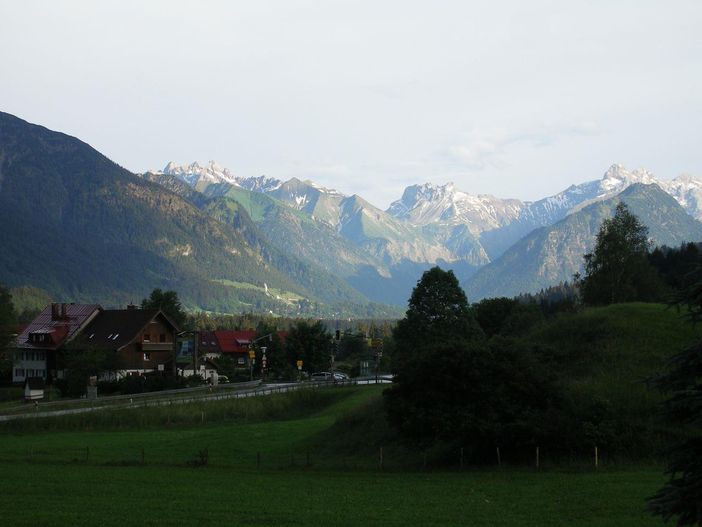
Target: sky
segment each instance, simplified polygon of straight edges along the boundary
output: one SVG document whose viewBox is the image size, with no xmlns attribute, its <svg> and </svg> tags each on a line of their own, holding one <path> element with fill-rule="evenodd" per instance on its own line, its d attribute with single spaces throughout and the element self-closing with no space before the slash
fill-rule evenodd
<svg viewBox="0 0 702 527">
<path fill-rule="evenodd" d="M 534 200 L 559 192 L 569 185 L 600 178 L 612 163 L 647 168 L 664 180 L 686 173 L 702 176 L 702 3 L 698 1 L 431 1 L 247 0 L 182 2 L 174 1 L 0 1 L 0 110 L 82 139 L 119 164 L 135 172 L 162 168 L 171 160 L 181 163 L 216 161 L 237 175 L 308 179 L 348 194 L 358 194 L 384 209 L 410 184 L 454 182 L 458 189 L 471 193 Z"/>
</svg>

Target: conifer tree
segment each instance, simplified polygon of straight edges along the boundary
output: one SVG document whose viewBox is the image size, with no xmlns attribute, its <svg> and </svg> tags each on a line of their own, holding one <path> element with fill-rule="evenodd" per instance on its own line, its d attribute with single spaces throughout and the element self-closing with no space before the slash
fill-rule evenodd
<svg viewBox="0 0 702 527">
<path fill-rule="evenodd" d="M 668 462 L 666 472 L 670 477 L 669 482 L 653 496 L 648 499 L 648 507 L 650 511 L 666 520 L 677 517 L 677 526 L 697 525 L 702 527 L 702 342 L 701 340 L 670 359 L 667 372 L 654 379 L 653 384 L 670 395 L 664 406 L 666 416 L 671 423 L 681 428 L 684 438 L 667 451 Z M 688 308 L 688 318 L 694 323 L 702 320 L 702 281 L 698 281 L 681 295 L 680 302 Z M 702 274 L 702 267 L 696 273 L 698 277 Z"/>
</svg>

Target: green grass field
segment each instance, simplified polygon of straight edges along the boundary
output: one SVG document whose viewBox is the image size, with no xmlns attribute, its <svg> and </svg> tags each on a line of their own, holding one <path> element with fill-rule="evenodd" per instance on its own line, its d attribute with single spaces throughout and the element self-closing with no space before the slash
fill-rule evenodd
<svg viewBox="0 0 702 527">
<path fill-rule="evenodd" d="M 378 405 L 380 387 L 359 387 L 318 391 L 306 395 L 284 394 L 240 401 L 234 412 L 235 401 L 212 402 L 202 423 L 203 405 L 183 406 L 177 410 L 199 415 L 201 423 L 163 425 L 162 417 L 146 409 L 130 410 L 134 416 L 144 413 L 144 421 L 111 419 L 66 421 L 58 430 L 0 428 L 0 485 L 3 525 L 51 526 L 60 525 L 312 525 L 410 525 L 641 526 L 662 524 L 644 511 L 644 498 L 654 492 L 664 480 L 659 467 L 606 467 L 603 471 L 552 469 L 540 471 L 523 467 L 494 469 L 422 468 L 407 462 L 414 453 L 405 450 L 400 456 L 389 447 L 384 471 L 379 468 L 374 444 L 386 431 L 353 430 L 354 416 Z M 205 448 L 208 454 L 207 466 L 196 466 Z M 306 409 L 290 407 L 306 399 Z M 344 429 L 349 437 L 334 439 Z"/>
<path fill-rule="evenodd" d="M 645 512 L 645 499 L 663 485 L 662 467 L 654 463 L 637 465 L 602 450 L 602 466 L 596 471 L 590 459 L 552 460 L 547 449 L 541 451 L 541 468 L 507 465 L 460 468 L 458 453 L 433 452 L 426 453 L 403 447 L 385 421 L 380 400 L 383 386 L 308 390 L 262 397 L 159 407 L 101 411 L 88 414 L 0 423 L 0 517 L 3 526 L 110 525 L 250 525 L 517 526 L 662 526 L 662 522 Z M 609 412 L 626 423 L 632 434 L 661 426 L 655 411 L 660 395 L 649 390 L 642 380 L 661 369 L 667 358 L 698 335 L 680 320 L 677 312 L 658 305 L 633 304 L 594 309 L 551 320 L 525 338 L 538 345 L 546 346 L 563 367 L 564 381 L 570 391 L 586 400 L 604 401 Z M 632 454 L 631 460 L 656 458 L 646 454 Z M 384 466 L 378 465 L 382 445 Z"/>
</svg>

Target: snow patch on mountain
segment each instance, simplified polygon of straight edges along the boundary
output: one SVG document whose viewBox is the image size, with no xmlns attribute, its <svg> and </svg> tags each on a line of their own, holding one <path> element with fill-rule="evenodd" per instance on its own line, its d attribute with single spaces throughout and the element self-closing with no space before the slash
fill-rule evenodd
<svg viewBox="0 0 702 527">
<path fill-rule="evenodd" d="M 171 160 L 160 173 L 177 177 L 193 187 L 209 184 L 226 183 L 238 186 L 237 178 L 226 168 L 220 166 L 214 161 L 209 161 L 206 166 L 202 166 L 196 162 L 186 165 L 179 165 Z"/>
<path fill-rule="evenodd" d="M 656 184 L 678 201 L 689 214 L 698 219 L 702 219 L 702 180 L 690 175 L 682 175 L 670 181 L 659 180 L 650 171 L 643 169 L 629 170 L 619 164 L 612 164 L 601 179 L 571 186 L 559 193 L 534 202 L 525 202 L 515 199 L 503 199 L 488 195 L 472 195 L 456 189 L 454 184 L 436 185 L 429 183 L 407 187 L 401 198 L 390 205 L 387 212 L 393 216 L 419 226 L 432 224 L 445 225 L 466 224 L 475 235 L 516 223 L 526 224 L 533 228 L 548 225 L 596 201 L 607 199 L 621 192 L 635 183 Z"/>
<path fill-rule="evenodd" d="M 525 204 L 518 200 L 502 199 L 489 195 L 472 195 L 456 189 L 454 183 L 448 183 L 444 185 L 436 185 L 429 183 L 414 185 L 406 188 L 401 199 L 392 203 L 387 212 L 396 218 L 407 221 L 418 226 L 422 226 L 436 223 L 446 225 L 454 225 L 465 224 L 475 234 L 498 227 L 517 218 Z"/>
</svg>

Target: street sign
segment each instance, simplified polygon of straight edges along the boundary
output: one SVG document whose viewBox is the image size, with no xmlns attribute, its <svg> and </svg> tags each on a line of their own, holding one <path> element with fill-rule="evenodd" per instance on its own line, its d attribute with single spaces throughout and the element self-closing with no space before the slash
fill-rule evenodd
<svg viewBox="0 0 702 527">
<path fill-rule="evenodd" d="M 250 359 L 254 359 L 255 357 L 255 351 L 253 350 L 249 350 L 249 357 Z"/>
<path fill-rule="evenodd" d="M 164 371 L 165 369 L 165 368 L 164 364 L 158 364 L 158 371 Z"/>
<path fill-rule="evenodd" d="M 296 361 L 297 369 L 300 370 L 301 370 L 303 365 L 303 361 L 302 360 L 298 360 Z"/>
</svg>

